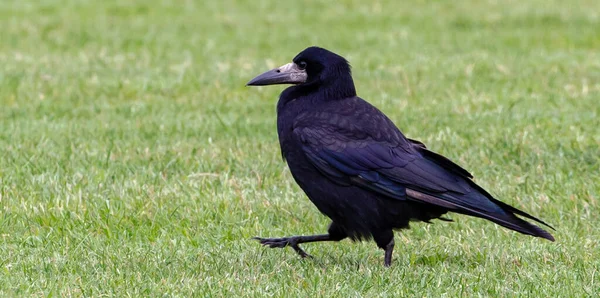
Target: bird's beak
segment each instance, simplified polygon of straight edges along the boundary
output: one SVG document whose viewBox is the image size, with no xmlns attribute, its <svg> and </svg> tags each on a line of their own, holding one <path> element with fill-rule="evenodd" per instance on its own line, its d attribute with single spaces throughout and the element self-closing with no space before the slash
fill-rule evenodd
<svg viewBox="0 0 600 298">
<path fill-rule="evenodd" d="M 265 85 L 286 84 L 300 84 L 306 82 L 307 78 L 306 70 L 300 69 L 297 64 L 293 63 L 289 63 L 277 68 L 263 73 L 249 81 L 245 86 L 261 86 Z"/>
</svg>

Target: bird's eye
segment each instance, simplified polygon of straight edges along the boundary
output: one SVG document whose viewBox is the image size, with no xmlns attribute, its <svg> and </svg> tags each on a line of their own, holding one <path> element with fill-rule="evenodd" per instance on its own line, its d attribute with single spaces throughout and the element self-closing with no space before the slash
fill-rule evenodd
<svg viewBox="0 0 600 298">
<path fill-rule="evenodd" d="M 299 61 L 301 62 L 297 62 L 299 63 L 297 64 L 300 69 L 302 70 L 306 69 L 307 65 L 308 64 L 304 61 Z"/>
</svg>

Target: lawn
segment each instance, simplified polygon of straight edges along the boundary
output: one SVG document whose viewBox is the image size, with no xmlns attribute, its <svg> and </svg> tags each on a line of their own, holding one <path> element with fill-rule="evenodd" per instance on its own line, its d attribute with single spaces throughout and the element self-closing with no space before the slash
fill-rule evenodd
<svg viewBox="0 0 600 298">
<path fill-rule="evenodd" d="M 585 297 L 600 293 L 600 7 L 596 0 L 568 1 L 248 1 L 163 1 L 3 0 L 0 9 L 0 296 L 77 296 L 332 297 L 431 297 L 488 296 Z M 556 243 L 524 236 L 480 219 L 451 214 L 454 223 L 413 224 L 411 230 L 397 232 L 393 267 L 383 268 L 383 253 L 373 242 L 309 244 L 303 247 L 316 258 L 302 261 L 291 249 L 264 249 L 251 236 L 281 236 L 325 232 L 329 220 L 318 212 L 295 183 L 280 155 L 275 125 L 275 105 L 282 86 L 247 88 L 244 83 L 259 73 L 290 61 L 299 51 L 312 44 L 328 48 L 350 59 L 359 95 L 380 108 L 411 138 L 416 138 L 470 170 L 480 184 L 498 198 L 556 226 Z"/>
</svg>

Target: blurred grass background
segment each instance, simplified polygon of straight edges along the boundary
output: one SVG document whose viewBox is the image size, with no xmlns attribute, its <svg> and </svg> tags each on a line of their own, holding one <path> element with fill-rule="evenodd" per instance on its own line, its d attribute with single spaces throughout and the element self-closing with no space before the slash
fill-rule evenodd
<svg viewBox="0 0 600 298">
<path fill-rule="evenodd" d="M 494 296 L 584 297 L 600 292 L 598 202 L 600 191 L 600 5 L 595 1 L 304 1 L 163 1 L 4 0 L 0 4 L 0 294 L 4 296 L 322 296 L 326 297 L 421 296 L 427 297 Z M 290 61 L 299 51 L 311 45 L 323 46 L 350 59 L 359 95 L 386 112 L 409 137 L 416 138 L 470 170 L 478 182 L 497 197 L 556 226 L 556 243 L 525 237 L 482 220 L 453 215 L 455 223 L 413 224 L 413 229 L 397 233 L 393 268 L 382 268 L 383 253 L 372 243 L 329 243 L 304 246 L 316 259 L 302 261 L 290 250 L 268 250 L 248 238 L 325 232 L 327 221 L 296 186 L 280 156 L 275 127 L 275 104 L 282 87 L 247 88 L 243 85 L 256 74 Z"/>
</svg>

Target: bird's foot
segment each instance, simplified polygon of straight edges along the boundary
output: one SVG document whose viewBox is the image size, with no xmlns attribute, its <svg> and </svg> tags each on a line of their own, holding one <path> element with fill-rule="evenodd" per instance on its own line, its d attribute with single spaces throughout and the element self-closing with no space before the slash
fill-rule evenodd
<svg viewBox="0 0 600 298">
<path fill-rule="evenodd" d="M 307 253 L 301 248 L 299 246 L 298 242 L 299 238 L 297 237 L 270 238 L 253 237 L 252 239 L 258 240 L 263 246 L 268 246 L 271 248 L 283 248 L 289 246 L 293 248 L 303 259 L 308 257 L 312 258 L 312 256 Z"/>
</svg>

